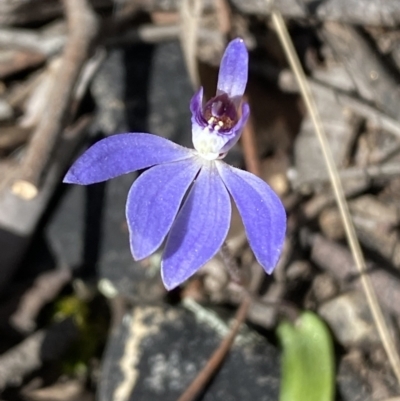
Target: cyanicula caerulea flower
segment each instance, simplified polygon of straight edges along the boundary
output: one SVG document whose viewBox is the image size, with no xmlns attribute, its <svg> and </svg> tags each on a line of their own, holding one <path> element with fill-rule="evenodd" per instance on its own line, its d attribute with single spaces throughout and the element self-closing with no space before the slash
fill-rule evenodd
<svg viewBox="0 0 400 401">
<path fill-rule="evenodd" d="M 191 100 L 193 149 L 185 148 L 161 137 L 145 133 L 130 133 L 114 135 L 98 142 L 90 148 L 75 162 L 66 175 L 64 182 L 84 185 L 101 182 L 136 170 L 147 169 L 133 184 L 127 198 L 126 215 L 129 228 L 131 253 L 136 261 L 145 258 L 154 253 L 166 239 L 162 257 L 161 270 L 163 282 L 167 289 L 173 289 L 190 277 L 217 253 L 227 236 L 231 217 L 231 197 L 236 204 L 243 222 L 249 243 L 258 261 L 267 273 L 271 273 L 279 259 L 285 235 L 286 221 L 285 211 L 279 198 L 263 180 L 249 173 L 230 166 L 221 160 L 238 140 L 249 115 L 249 105 L 245 103 L 239 108 L 247 81 L 248 69 L 248 54 L 242 39 L 235 39 L 228 45 L 221 62 L 216 96 L 203 105 L 203 88 L 199 90 Z"/>
</svg>

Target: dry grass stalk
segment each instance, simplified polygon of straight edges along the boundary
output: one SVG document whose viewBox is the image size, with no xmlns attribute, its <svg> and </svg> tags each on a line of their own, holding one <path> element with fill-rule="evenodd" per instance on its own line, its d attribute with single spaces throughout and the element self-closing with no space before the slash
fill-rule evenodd
<svg viewBox="0 0 400 401">
<path fill-rule="evenodd" d="M 349 211 L 338 171 L 335 165 L 326 135 L 311 90 L 289 34 L 286 25 L 280 12 L 276 10 L 272 12 L 272 20 L 280 41 L 283 47 L 289 62 L 298 82 L 302 96 L 313 123 L 324 157 L 333 189 L 336 201 L 338 205 L 345 229 L 347 240 L 360 275 L 360 279 L 373 317 L 382 342 L 395 375 L 400 384 L 400 359 L 386 323 L 370 278 L 367 273 L 366 264 L 355 230 Z"/>
</svg>

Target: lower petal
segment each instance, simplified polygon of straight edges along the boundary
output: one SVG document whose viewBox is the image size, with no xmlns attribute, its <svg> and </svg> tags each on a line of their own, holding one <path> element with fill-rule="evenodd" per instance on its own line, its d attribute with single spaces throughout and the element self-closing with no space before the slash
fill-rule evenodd
<svg viewBox="0 0 400 401">
<path fill-rule="evenodd" d="M 187 160 L 156 166 L 143 173 L 134 183 L 129 191 L 126 208 L 126 213 L 130 236 L 130 244 L 133 257 L 137 260 L 142 259 L 150 255 L 158 249 L 169 231 L 178 211 L 184 195 L 200 169 L 201 165 L 195 157 Z"/>
<path fill-rule="evenodd" d="M 205 162 L 203 167 L 186 201 L 173 225 L 167 241 L 162 259 L 162 277 L 165 287 L 170 290 L 176 287 L 191 276 L 217 253 L 226 238 L 229 229 L 231 214 L 231 207 L 229 195 L 221 179 L 215 166 L 215 162 Z"/>
<path fill-rule="evenodd" d="M 217 165 L 220 175 L 236 204 L 242 219 L 248 239 L 250 245 L 258 261 L 263 267 L 267 273 L 271 273 L 278 262 L 282 249 L 285 237 L 286 227 L 286 212 L 279 198 L 273 191 L 264 181 L 250 173 L 230 166 L 223 162 L 218 161 Z"/>
</svg>

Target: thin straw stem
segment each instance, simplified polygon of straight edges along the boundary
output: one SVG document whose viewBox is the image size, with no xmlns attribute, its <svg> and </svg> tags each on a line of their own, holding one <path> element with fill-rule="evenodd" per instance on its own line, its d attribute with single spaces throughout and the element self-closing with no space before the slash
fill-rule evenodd
<svg viewBox="0 0 400 401">
<path fill-rule="evenodd" d="M 380 337 L 395 375 L 400 385 L 400 360 L 394 343 L 391 336 L 378 301 L 370 278 L 367 273 L 365 260 L 353 225 L 341 182 L 329 145 L 317 107 L 303 70 L 282 16 L 279 11 L 275 10 L 272 13 L 272 20 L 291 67 L 296 77 L 304 101 L 313 123 L 323 154 L 333 189 L 336 201 L 338 205 L 345 229 L 347 240 L 360 275 L 362 285 L 374 320 Z"/>
</svg>

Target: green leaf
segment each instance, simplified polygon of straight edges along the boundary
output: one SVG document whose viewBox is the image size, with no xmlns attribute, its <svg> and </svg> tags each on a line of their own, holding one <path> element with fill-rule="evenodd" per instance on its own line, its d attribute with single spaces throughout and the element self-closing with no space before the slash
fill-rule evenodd
<svg viewBox="0 0 400 401">
<path fill-rule="evenodd" d="M 304 312 L 297 320 L 295 324 L 284 322 L 280 323 L 277 329 L 277 333 L 283 349 L 282 364 L 282 375 L 280 393 L 280 401 L 332 401 L 334 398 L 334 361 L 332 340 L 330 333 L 325 324 L 318 316 L 311 312 Z"/>
</svg>

